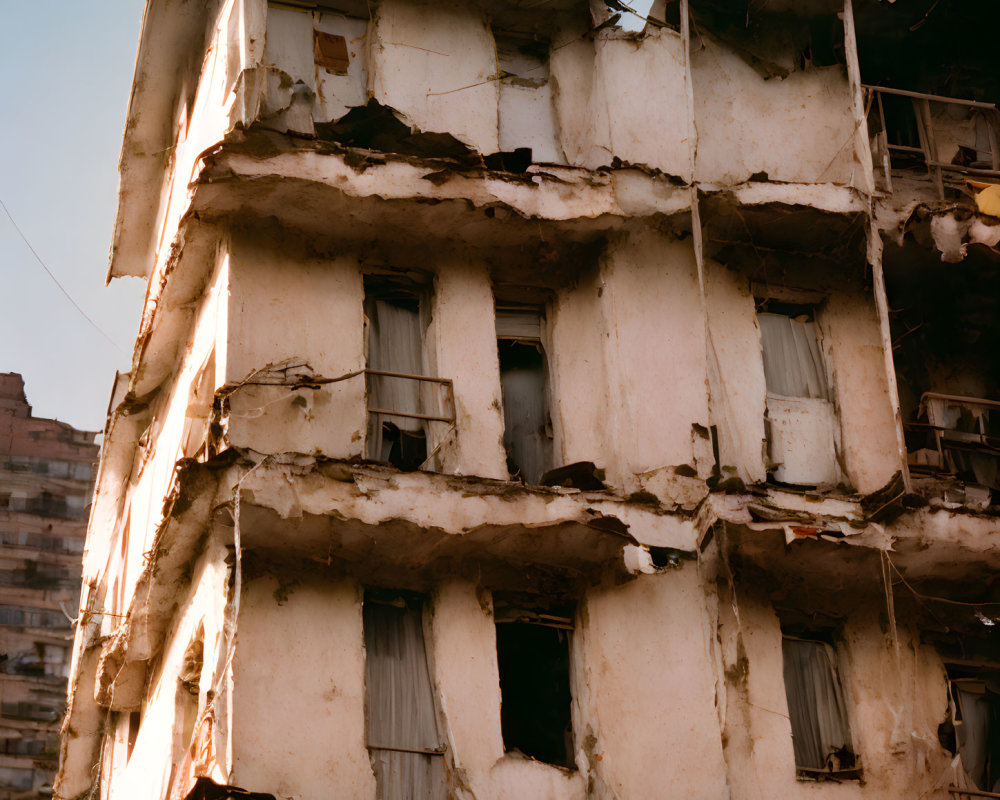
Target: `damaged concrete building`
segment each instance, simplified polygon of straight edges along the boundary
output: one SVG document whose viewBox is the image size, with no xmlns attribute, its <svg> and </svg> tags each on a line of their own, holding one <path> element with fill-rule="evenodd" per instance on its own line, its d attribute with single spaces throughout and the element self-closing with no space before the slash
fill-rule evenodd
<svg viewBox="0 0 1000 800">
<path fill-rule="evenodd" d="M 95 435 L 56 420 L 34 416 L 26 397 L 23 377 L 16 373 L 0 373 L 0 800 L 34 800 L 52 795 L 52 784 L 58 761 L 60 720 L 64 710 L 73 639 L 72 621 L 80 591 L 80 561 L 86 535 L 86 513 L 93 487 L 92 475 L 98 454 Z"/>
<path fill-rule="evenodd" d="M 557 800 L 1000 797 L 1000 714 L 997 323 L 1000 153 L 989 33 L 998 21 L 993 3 L 946 0 L 658 0 L 640 31 L 626 30 L 620 2 L 501 0 L 147 0 L 125 138 L 110 277 L 143 276 L 149 285 L 132 367 L 114 386 L 91 522 L 57 794 L 60 798 L 429 798 Z"/>
</svg>

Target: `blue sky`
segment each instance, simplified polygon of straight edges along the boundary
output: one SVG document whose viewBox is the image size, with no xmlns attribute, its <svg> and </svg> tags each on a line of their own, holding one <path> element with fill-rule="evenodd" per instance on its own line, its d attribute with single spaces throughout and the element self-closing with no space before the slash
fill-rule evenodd
<svg viewBox="0 0 1000 800">
<path fill-rule="evenodd" d="M 5 216 L 0 211 L 0 371 L 24 374 L 27 394 L 37 416 L 55 417 L 87 430 L 102 429 L 115 370 L 127 370 L 145 288 L 138 279 L 117 279 L 107 288 L 104 284 L 116 202 L 117 168 L 144 0 L 102 0 L 86 3 L 52 0 L 0 0 L 0 72 L 4 77 L 2 124 L 0 128 L 0 197 L 38 253 L 80 305 L 123 349 L 115 349 L 80 316 L 38 265 Z"/>
</svg>

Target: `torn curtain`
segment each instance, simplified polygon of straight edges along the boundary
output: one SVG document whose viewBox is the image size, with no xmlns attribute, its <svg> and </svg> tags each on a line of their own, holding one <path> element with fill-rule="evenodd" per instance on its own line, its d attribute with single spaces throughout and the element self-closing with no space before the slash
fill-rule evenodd
<svg viewBox="0 0 1000 800">
<path fill-rule="evenodd" d="M 845 749 L 852 750 L 845 705 L 834 662 L 833 648 L 827 643 L 785 638 L 782 642 L 785 686 L 792 732 L 796 767 L 817 770 L 826 769 L 829 755 Z"/>
<path fill-rule="evenodd" d="M 368 747 L 376 780 L 379 800 L 445 800 L 446 794 L 444 762 L 437 727 L 433 694 L 425 650 L 421 609 L 399 599 L 392 605 L 366 597 L 363 609 L 364 634 L 366 653 L 366 705 L 368 724 Z"/>
</svg>

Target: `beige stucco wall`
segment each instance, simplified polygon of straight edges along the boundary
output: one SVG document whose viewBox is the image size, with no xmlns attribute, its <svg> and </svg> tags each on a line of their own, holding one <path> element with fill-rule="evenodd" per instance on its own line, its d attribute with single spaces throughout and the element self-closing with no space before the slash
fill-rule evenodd
<svg viewBox="0 0 1000 800">
<path fill-rule="evenodd" d="M 608 433 L 609 481 L 627 489 L 635 485 L 634 475 L 666 466 L 695 465 L 696 452 L 691 425 L 708 425 L 708 402 L 704 319 L 691 243 L 648 229 L 627 234 L 609 243 L 601 263 L 602 291 L 600 298 L 607 338 L 605 343 L 609 400 L 605 425 Z"/>
<path fill-rule="evenodd" d="M 377 6 L 371 50 L 370 91 L 375 99 L 400 111 L 422 131 L 447 132 L 482 153 L 498 152 L 498 92 L 495 77 L 497 69 L 493 39 L 484 17 L 474 6 L 434 2 L 430 0 L 386 0 Z"/>
<path fill-rule="evenodd" d="M 559 293 L 549 312 L 548 331 L 551 346 L 546 354 L 549 366 L 553 401 L 552 416 L 557 462 L 568 463 L 591 461 L 606 469 L 610 466 L 607 439 L 607 421 L 609 388 L 606 368 L 608 335 L 602 311 L 603 280 L 595 269 L 580 277 L 576 286 Z"/>
<path fill-rule="evenodd" d="M 375 798 L 375 784 L 365 743 L 363 639 L 360 590 L 350 582 L 331 583 L 308 578 L 287 590 L 287 598 L 279 602 L 279 583 L 271 577 L 245 582 L 233 668 L 232 761 L 231 783 L 295 800 L 327 800 L 334 785 L 341 797 Z"/>
<path fill-rule="evenodd" d="M 236 385 L 267 365 L 307 362 L 315 375 L 332 378 L 364 368 L 363 285 L 358 260 L 351 256 L 321 256 L 306 252 L 300 239 L 270 231 L 233 231 L 229 247 L 230 271 L 226 379 Z M 348 380 L 294 393 L 284 388 L 249 386 L 238 389 L 230 399 L 229 437 L 232 445 L 269 453 L 293 451 L 345 458 L 362 454 L 366 420 L 363 375 Z"/>
<path fill-rule="evenodd" d="M 706 800 L 726 797 L 726 777 L 718 722 L 715 713 L 715 673 L 705 596 L 697 568 L 690 564 L 681 569 L 642 577 L 623 586 L 590 592 L 583 605 L 574 653 L 582 660 L 578 697 L 579 714 L 576 735 L 588 752 L 589 768 L 595 775 L 596 798 L 656 799 L 667 796 Z"/>
<path fill-rule="evenodd" d="M 760 333 L 756 319 L 755 303 L 749 279 L 712 261 L 706 263 L 706 301 L 709 323 L 708 367 L 710 378 L 710 399 L 711 421 L 718 431 L 720 467 L 735 467 L 735 474 L 745 482 L 761 482 L 766 478 L 764 461 L 765 443 L 764 413 L 766 392 Z M 734 477 L 728 470 L 723 470 L 723 478 Z"/>
<path fill-rule="evenodd" d="M 627 163 L 645 165 L 690 181 L 690 118 L 682 40 L 678 33 L 669 29 L 651 31 L 641 40 L 628 39 L 607 30 L 593 38 L 581 37 L 575 42 L 571 33 L 564 33 L 565 41 L 551 53 L 551 68 L 556 112 L 564 150 L 569 164 L 591 169 L 610 164 L 614 156 Z"/>
<path fill-rule="evenodd" d="M 433 426 L 430 450 L 444 438 L 438 466 L 441 471 L 507 480 L 508 476 L 503 445 L 503 417 L 495 325 L 495 303 L 489 274 L 483 262 L 453 256 L 439 260 L 435 276 L 430 328 L 427 338 L 432 348 L 432 374 L 453 379 L 456 405 L 456 426 L 454 432 L 448 433 L 449 426 L 443 423 Z"/>
<path fill-rule="evenodd" d="M 740 55 L 706 35 L 691 53 L 696 126 L 698 132 L 695 174 L 698 181 L 729 184 L 745 182 L 753 173 L 766 172 L 770 181 L 853 184 L 856 172 L 860 183 L 862 166 L 855 165 L 852 99 L 844 67 L 828 67 L 792 71 L 787 77 L 764 79 Z"/>
<path fill-rule="evenodd" d="M 868 294 L 860 292 L 833 292 L 829 297 L 820 315 L 825 357 L 833 380 L 840 425 L 843 462 L 849 482 L 861 493 L 870 493 L 884 486 L 902 466 L 899 461 L 894 418 L 890 400 L 881 335 L 873 300 Z"/>
</svg>

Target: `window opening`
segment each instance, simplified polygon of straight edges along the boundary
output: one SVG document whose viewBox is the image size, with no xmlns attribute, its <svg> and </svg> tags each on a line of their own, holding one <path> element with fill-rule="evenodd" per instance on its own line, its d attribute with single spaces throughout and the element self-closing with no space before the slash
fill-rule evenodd
<svg viewBox="0 0 1000 800">
<path fill-rule="evenodd" d="M 559 139 L 550 82 L 550 38 L 536 33 L 517 32 L 493 28 L 496 51 L 499 98 L 498 115 L 499 148 L 503 154 L 517 154 L 517 158 L 500 159 L 499 167 L 512 171 L 524 171 L 532 163 L 566 163 Z"/>
<path fill-rule="evenodd" d="M 423 597 L 370 589 L 365 592 L 363 614 L 365 652 L 367 744 L 376 779 L 378 800 L 446 800 L 446 779 L 442 747 L 436 719 L 434 697 L 426 656 L 422 619 Z"/>
<path fill-rule="evenodd" d="M 960 755 L 963 769 L 978 789 L 991 792 L 1000 792 L 1000 669 L 963 666 L 948 666 L 950 718 L 943 726 L 952 728 L 947 733 Z"/>
<path fill-rule="evenodd" d="M 505 752 L 517 751 L 543 762 L 566 768 L 575 768 L 571 712 L 570 655 L 570 639 L 573 628 L 573 607 L 505 599 L 502 595 L 494 595 L 497 651 L 501 697 L 501 726 Z"/>
<path fill-rule="evenodd" d="M 368 406 L 370 411 L 367 458 L 390 463 L 402 470 L 417 470 L 427 458 L 427 423 L 424 410 L 426 390 L 417 378 L 424 375 L 424 343 L 420 293 L 414 288 L 375 278 L 365 278 L 366 349 L 368 370 L 393 374 L 368 374 L 367 379 Z"/>
<path fill-rule="evenodd" d="M 836 454 L 838 426 L 815 321 L 814 307 L 764 299 L 757 303 L 757 318 L 761 335 L 763 368 L 766 386 L 765 433 L 768 450 L 768 477 L 779 483 L 801 486 L 836 485 L 840 477 Z"/>
<path fill-rule="evenodd" d="M 757 319 L 761 330 L 765 379 L 768 393 L 789 397 L 801 397 L 830 400 L 829 391 L 812 307 L 766 301 L 758 305 Z"/>
<path fill-rule="evenodd" d="M 550 431 L 546 360 L 541 341 L 542 311 L 536 308 L 498 307 L 496 313 L 496 323 L 504 418 L 504 442 L 510 474 L 530 484 L 537 484 L 542 476 L 552 465 L 552 439 Z"/>
<path fill-rule="evenodd" d="M 825 774 L 834 774 L 840 777 L 859 777 L 859 770 L 853 748 L 844 698 L 833 647 L 829 642 L 811 638 L 799 638 L 785 634 L 782 640 L 784 681 L 791 725 L 796 767 L 800 774 L 815 777 Z"/>
</svg>

